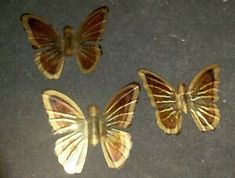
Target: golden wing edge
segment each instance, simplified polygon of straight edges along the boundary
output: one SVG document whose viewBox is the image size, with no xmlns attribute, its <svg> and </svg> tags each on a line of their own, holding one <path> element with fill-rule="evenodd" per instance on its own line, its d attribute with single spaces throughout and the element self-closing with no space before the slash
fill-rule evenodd
<svg viewBox="0 0 235 178">
<path fill-rule="evenodd" d="M 125 136 L 128 136 L 129 143 L 127 147 L 128 147 L 128 148 L 124 154 L 122 158 L 124 159 L 121 159 L 117 162 L 113 162 L 110 157 L 110 155 L 107 150 L 105 146 L 105 144 L 107 137 L 103 136 L 100 138 L 101 142 L 101 146 L 104 156 L 104 157 L 109 168 L 117 169 L 121 169 L 125 164 L 126 160 L 128 159 L 130 154 L 130 150 L 132 149 L 133 145 L 133 143 L 131 139 L 131 135 L 127 132 L 119 130 L 118 131 L 125 134 L 127 135 Z"/>
<path fill-rule="evenodd" d="M 164 78 L 159 75 L 158 75 L 155 73 L 147 69 L 146 69 L 143 68 L 139 69 L 138 73 L 140 78 L 143 82 L 143 86 L 147 92 L 148 97 L 150 98 L 150 102 L 152 106 L 152 107 L 157 108 L 156 104 L 154 100 L 152 92 L 149 87 L 146 79 L 146 74 L 150 74 L 158 78 L 159 78 L 165 82 L 168 86 L 169 87 L 174 91 L 175 91 L 173 87 L 168 83 L 170 82 L 167 82 Z"/>
<path fill-rule="evenodd" d="M 47 22 L 47 20 L 46 20 L 42 17 L 34 14 L 32 13 L 24 13 L 20 16 L 20 20 L 23 26 L 23 27 L 27 34 L 29 40 L 35 48 L 37 46 L 33 44 L 41 45 L 32 38 L 29 38 L 31 34 L 32 37 L 33 35 L 32 31 L 28 23 L 28 20 L 31 19 L 35 19 L 40 21 L 47 25 L 59 36 L 60 36 L 59 34 L 52 25 Z"/>
<path fill-rule="evenodd" d="M 77 113 L 80 119 L 81 118 L 85 120 L 85 117 L 80 108 L 73 100 L 64 94 L 60 92 L 55 90 L 47 89 L 48 90 L 44 90 L 42 94 L 43 101 L 45 110 L 47 111 L 48 110 L 52 110 L 51 104 L 49 102 L 49 97 L 54 96 L 55 96 L 70 104 L 71 104 L 71 105 L 75 110 L 76 108 Z M 47 113 L 49 117 L 49 119 L 52 115 L 52 113 L 51 112 L 47 112 Z"/>
<path fill-rule="evenodd" d="M 30 13 L 24 13 L 20 16 L 20 20 L 23 26 L 23 27 L 27 34 L 28 40 L 30 41 L 33 46 L 33 48 L 37 48 L 36 46 L 40 45 L 34 38 L 30 38 L 30 36 L 34 36 L 30 27 L 28 23 L 28 20 L 31 19 L 36 19 L 42 22 L 47 25 L 59 36 L 60 36 L 58 32 L 54 29 L 54 27 L 50 24 L 43 18 L 34 14 Z M 39 53 L 41 54 L 42 52 L 40 51 L 35 54 L 34 59 L 36 65 L 40 72 L 42 73 L 45 78 L 50 79 L 59 79 L 63 68 L 64 62 L 63 56 L 61 57 L 62 59 L 60 69 L 54 74 L 52 74 L 46 71 L 41 64 L 40 60 L 39 59 L 40 56 Z M 38 57 L 36 57 L 36 55 L 37 53 Z"/>
<path fill-rule="evenodd" d="M 70 174 L 81 173 L 84 167 L 86 159 L 88 148 L 88 139 L 85 135 L 83 142 L 84 142 L 83 145 L 82 150 L 80 150 L 80 156 L 76 159 L 81 162 L 75 167 L 74 168 L 74 164 L 73 167 L 69 165 L 65 164 L 67 163 L 60 160 L 64 158 L 61 158 L 61 155 L 57 154 L 56 151 L 56 146 L 54 151 L 56 156 L 57 156 L 57 160 L 59 164 L 63 166 L 64 170 L 67 174 Z M 78 145 L 75 147 L 78 148 Z M 72 154 L 71 152 L 68 154 Z M 70 145 L 66 146 L 69 147 Z M 86 130 L 85 130 L 86 132 L 88 131 Z M 87 130 L 87 125 L 86 128 Z M 73 143 L 70 144 L 72 145 Z M 72 155 L 75 156 L 77 155 Z M 68 161 L 67 159 L 66 161 Z"/>
<path fill-rule="evenodd" d="M 215 87 L 217 90 L 220 82 L 220 78 L 219 75 L 221 70 L 220 66 L 217 64 L 212 64 L 210 65 L 209 65 L 205 67 L 197 73 L 191 82 L 188 88 L 188 89 L 189 94 L 190 92 L 193 88 L 195 84 L 202 75 L 207 71 L 211 69 L 213 69 L 214 77 L 216 81 L 217 81 L 219 82 L 215 84 Z M 217 94 L 216 92 L 216 96 L 218 96 Z M 215 103 L 217 100 L 219 99 L 215 100 Z"/>
<path fill-rule="evenodd" d="M 94 64 L 89 69 L 85 69 L 82 65 L 80 61 L 78 56 L 76 54 L 76 60 L 80 70 L 82 74 L 89 74 L 95 71 L 96 68 L 98 63 L 99 63 L 102 53 L 102 49 L 101 45 L 98 45 L 94 48 L 96 48 L 96 51 L 98 55 L 96 57 Z"/>
<path fill-rule="evenodd" d="M 215 118 L 213 122 L 207 126 L 202 126 L 204 125 L 200 124 L 200 120 L 197 115 L 193 109 L 190 109 L 192 117 L 196 125 L 200 131 L 204 132 L 211 131 L 215 130 L 220 121 L 220 112 L 217 105 L 214 104 Z M 193 87 L 200 77 L 207 71 L 211 69 L 213 69 L 213 70 L 215 81 L 217 81 L 217 83 L 215 83 L 215 88 L 218 90 L 220 82 L 220 78 L 219 73 L 220 75 L 221 70 L 220 66 L 217 64 L 210 64 L 198 72 L 191 82 L 189 87 L 188 90 L 189 94 L 190 92 L 193 88 Z M 217 102 L 219 98 L 218 96 L 218 92 L 216 92 L 213 94 L 217 97 L 216 98 L 214 101 L 214 103 L 215 103 Z"/>
<path fill-rule="evenodd" d="M 35 63 L 38 69 L 45 78 L 50 80 L 53 79 L 59 79 L 61 75 L 64 64 L 64 57 L 62 56 L 60 60 L 61 60 L 61 62 L 59 70 L 54 74 L 52 74 L 46 71 L 46 69 L 42 66 L 40 61 L 38 57 L 37 58 L 35 54 L 34 59 Z M 37 52 L 40 53 L 42 52 Z"/>
<path fill-rule="evenodd" d="M 194 121 L 198 129 L 203 132 L 211 131 L 215 130 L 220 121 L 220 112 L 217 106 L 215 105 L 214 104 L 215 108 L 215 115 L 214 119 L 215 118 L 213 122 L 212 123 L 207 125 L 207 126 L 202 125 L 200 122 L 200 120 L 198 116 L 194 110 L 192 108 L 191 110 L 191 114 Z"/>
<path fill-rule="evenodd" d="M 158 110 L 155 111 L 155 116 L 156 122 L 159 128 L 163 130 L 166 134 L 179 134 L 181 129 L 182 123 L 182 115 L 180 112 L 180 118 L 175 118 L 177 119 L 177 123 L 175 128 L 174 129 L 170 129 L 163 125 L 161 121 L 158 109 L 153 97 L 153 94 L 151 90 L 148 85 L 146 78 L 146 74 L 150 74 L 156 77 L 156 78 L 160 78 L 164 83 L 170 87 L 172 91 L 175 91 L 173 87 L 162 77 L 151 71 L 147 69 L 141 68 L 138 72 L 140 78 L 143 82 L 143 85 L 145 89 L 150 100 L 151 105 Z M 177 112 L 179 112 L 178 110 Z"/>
<path fill-rule="evenodd" d="M 104 20 L 108 19 L 107 18 L 107 15 L 109 11 L 109 7 L 104 5 L 102 6 L 101 6 L 92 11 L 82 22 L 79 28 L 78 27 L 79 31 L 78 29 L 78 33 L 80 36 L 80 32 L 83 26 L 88 20 L 91 16 L 96 14 L 100 12 L 101 12 L 105 14 L 105 16 Z"/>
<path fill-rule="evenodd" d="M 55 155 L 57 156 L 58 160 L 58 161 L 63 167 L 65 172 L 69 174 L 80 173 L 82 172 L 84 166 L 87 153 L 88 145 L 88 140 L 87 133 L 88 135 L 87 127 L 87 123 L 85 122 L 85 128 L 84 126 L 83 131 L 80 131 L 80 132 L 83 136 L 85 148 L 84 147 L 81 151 L 81 154 L 82 158 L 79 158 L 81 162 L 76 168 L 71 169 L 71 167 L 69 167 L 65 166 L 65 163 L 61 162 L 59 155 L 56 151 L 56 146 L 55 149 Z M 74 101 L 67 96 L 62 93 L 55 90 L 45 90 L 42 95 L 43 99 L 44 106 L 46 111 L 52 109 L 51 105 L 49 102 L 49 97 L 51 96 L 55 96 L 67 102 L 78 112 L 79 118 L 79 119 L 83 119 L 82 118 L 86 121 L 84 116 L 80 109 Z M 47 112 L 49 118 L 52 117 L 53 117 L 53 114 L 51 112 Z M 68 136 L 67 134 L 62 137 L 57 139 L 56 143 L 64 137 Z M 72 134 L 73 134 L 77 132 L 73 131 Z M 71 144 L 73 144 L 72 142 Z"/>
<path fill-rule="evenodd" d="M 95 62 L 92 67 L 88 68 L 90 69 L 85 69 L 82 65 L 77 55 L 76 56 L 76 60 L 78 64 L 80 70 L 82 74 L 88 74 L 94 72 L 98 63 L 99 62 L 103 52 L 102 49 L 101 45 L 100 44 L 96 44 L 95 47 L 97 56 L 96 54 L 96 57 Z M 107 19 L 107 15 L 109 11 L 109 10 L 108 6 L 102 5 L 104 6 L 101 6 L 96 9 L 89 14 L 83 21 L 79 28 L 78 33 L 77 31 L 77 36 L 80 36 L 81 31 L 83 26 L 88 20 L 91 16 L 97 13 L 101 12 L 105 14 L 105 15 L 104 19 L 105 23 L 104 22 L 102 28 L 105 29 Z M 102 33 L 101 37 L 103 35 Z M 83 47 L 79 47 L 81 48 Z M 80 50 L 82 49 L 78 49 Z"/>
<path fill-rule="evenodd" d="M 115 92 L 109 100 L 105 107 L 104 112 L 105 113 L 107 112 L 108 108 L 108 107 L 117 96 L 117 95 L 121 93 L 129 88 L 134 88 L 132 89 L 136 91 L 135 94 L 133 98 L 137 98 L 138 101 L 138 98 L 141 88 L 139 83 L 135 81 L 134 81 L 132 82 L 131 82 L 121 88 Z"/>
<path fill-rule="evenodd" d="M 166 134 L 173 135 L 178 135 L 180 133 L 182 125 L 182 113 L 179 113 L 180 117 L 175 119 L 177 120 L 177 122 L 176 127 L 173 129 L 168 128 L 162 124 L 159 113 L 158 114 L 158 109 L 155 113 L 155 116 L 157 124 L 161 130 L 162 129 Z"/>
</svg>

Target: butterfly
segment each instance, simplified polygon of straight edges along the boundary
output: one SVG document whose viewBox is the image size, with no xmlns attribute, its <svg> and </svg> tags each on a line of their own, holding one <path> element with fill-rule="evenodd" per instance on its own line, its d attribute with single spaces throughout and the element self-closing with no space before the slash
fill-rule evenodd
<svg viewBox="0 0 235 178">
<path fill-rule="evenodd" d="M 218 86 L 220 82 L 219 74 L 220 72 L 220 67 L 216 64 L 207 66 L 203 69 L 196 75 L 187 89 L 185 84 L 180 83 L 177 90 L 176 90 L 164 79 L 160 76 L 148 70 L 144 69 L 139 70 L 139 75 L 141 79 L 149 97 L 151 101 L 152 106 L 157 109 L 155 115 L 158 125 L 165 133 L 170 134 L 177 134 L 180 132 L 182 123 L 182 113 L 190 112 L 195 123 L 199 130 L 204 132 L 206 131 L 210 131 L 215 129 L 220 120 L 220 115 L 219 110 L 216 104 L 218 100 Z"/>
<path fill-rule="evenodd" d="M 130 127 L 132 120 L 136 104 L 137 103 L 140 90 L 140 85 L 136 82 L 132 82 L 120 89 L 111 99 L 106 106 L 103 113 L 100 112 L 97 106 L 93 105 L 89 106 L 88 109 L 89 116 L 86 118 L 77 104 L 67 96 L 55 90 L 45 90 L 42 95 L 44 106 L 48 116 L 49 122 L 53 129 L 53 133 L 56 135 L 61 135 L 56 142 L 54 151 L 58 158 L 58 162 L 63 166 L 65 171 L 69 174 L 80 173 L 82 170 L 85 162 L 88 146 L 88 144 L 95 146 L 100 141 L 104 156 L 109 168 L 120 168 L 129 156 L 129 153 L 132 147 L 131 135 L 128 133 L 119 129 Z"/>
<path fill-rule="evenodd" d="M 46 78 L 51 79 L 57 79 L 60 77 L 64 63 L 64 58 L 68 56 L 75 55 L 79 66 L 82 73 L 89 73 L 93 71 L 102 54 L 101 45 L 100 47 L 99 43 L 102 39 L 102 37 L 107 19 L 107 14 L 109 10 L 107 6 L 102 6 L 97 9 L 90 14 L 83 22 L 76 33 L 71 26 L 65 26 L 63 30 L 63 38 L 47 21 L 40 17 L 32 14 L 26 13 L 21 16 L 21 21 L 25 31 L 27 32 L 28 38 L 31 43 L 33 48 L 37 50 L 34 57 L 35 62 L 39 70 Z"/>
</svg>

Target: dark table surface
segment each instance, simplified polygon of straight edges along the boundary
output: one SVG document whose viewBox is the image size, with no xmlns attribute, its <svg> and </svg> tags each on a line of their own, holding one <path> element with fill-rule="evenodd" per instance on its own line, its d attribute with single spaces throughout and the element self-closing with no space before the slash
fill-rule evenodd
<svg viewBox="0 0 235 178">
<path fill-rule="evenodd" d="M 118 0 L 85 0 L 81 1 L 75 0 L 26 1 L 7 0 L 1 1 L 0 34 L 0 89 L 1 93 L 0 102 L 1 113 L 0 128 L 0 178 L 51 178 L 78 177 L 95 178 L 113 177 L 131 178 L 180 177 L 231 178 L 235 177 L 235 112 L 234 108 L 235 104 L 234 84 L 235 72 L 235 4 L 233 0 L 177 0 Z M 203 133 L 199 131 L 189 115 L 184 115 L 182 130 L 179 136 L 169 136 L 163 133 L 156 125 L 154 110 L 150 105 L 146 92 L 142 89 L 130 131 L 134 144 L 130 156 L 123 168 L 119 170 L 109 169 L 106 165 L 100 145 L 94 148 L 89 148 L 84 168 L 82 174 L 66 175 L 53 152 L 55 139 L 52 135 L 42 103 L 41 94 L 45 88 L 52 88 L 63 92 L 77 102 L 86 116 L 88 104 L 95 103 L 102 109 L 113 94 L 119 88 L 132 81 L 140 81 L 137 74 L 138 69 L 142 67 L 147 68 L 163 76 L 175 87 L 182 81 L 188 84 L 199 70 L 205 66 L 217 62 L 221 67 L 221 83 L 219 91 L 220 99 L 218 103 L 221 113 L 221 121 L 216 130 L 208 133 Z M 33 51 L 20 22 L 20 14 L 27 12 L 32 12 L 46 18 L 62 34 L 62 27 L 69 24 L 76 28 L 89 13 L 101 5 L 107 5 L 110 9 L 107 26 L 102 44 L 103 50 L 103 55 L 95 71 L 88 75 L 82 75 L 78 68 L 74 57 L 66 59 L 60 80 L 47 80 L 40 74 L 33 60 Z"/>
</svg>

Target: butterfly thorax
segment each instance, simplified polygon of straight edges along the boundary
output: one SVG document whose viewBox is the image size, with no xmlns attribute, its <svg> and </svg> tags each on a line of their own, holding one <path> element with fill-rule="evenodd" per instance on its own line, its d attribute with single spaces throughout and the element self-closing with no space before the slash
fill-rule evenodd
<svg viewBox="0 0 235 178">
<path fill-rule="evenodd" d="M 187 106 L 186 102 L 187 103 L 186 88 L 185 84 L 184 83 L 180 83 L 178 87 L 178 93 L 176 95 L 176 105 L 177 109 L 185 113 L 187 113 Z"/>
<path fill-rule="evenodd" d="M 64 46 L 63 48 L 65 57 L 66 56 L 70 56 L 74 54 L 75 44 L 75 35 L 73 30 L 72 27 L 68 26 L 65 26 L 64 29 Z"/>
<path fill-rule="evenodd" d="M 101 128 L 100 113 L 98 107 L 94 106 L 96 105 L 90 105 L 88 109 L 89 113 L 88 124 L 88 139 L 90 144 L 94 146 L 96 146 L 99 142 L 99 140 Z"/>
</svg>

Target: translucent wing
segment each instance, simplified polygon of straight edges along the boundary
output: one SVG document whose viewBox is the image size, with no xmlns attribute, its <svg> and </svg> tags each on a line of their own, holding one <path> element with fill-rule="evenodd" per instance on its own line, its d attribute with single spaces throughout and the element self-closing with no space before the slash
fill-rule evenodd
<svg viewBox="0 0 235 178">
<path fill-rule="evenodd" d="M 115 128 L 126 128 L 130 126 L 133 117 L 134 111 L 138 98 L 140 90 L 139 84 L 136 81 L 127 85 L 118 91 L 118 92 L 110 101 L 106 106 L 104 113 L 103 129 L 102 127 L 103 132 L 101 138 L 101 144 L 105 159 L 107 163 L 110 168 L 120 168 L 124 164 L 125 160 L 129 157 L 129 153 L 132 146 L 131 136 L 126 132 L 115 129 Z"/>
<path fill-rule="evenodd" d="M 59 78 L 63 67 L 64 60 L 62 52 L 62 40 L 58 33 L 53 29 L 51 25 L 41 18 L 35 15 L 31 14 L 23 14 L 21 17 L 21 21 L 24 28 L 27 33 L 29 41 L 31 42 L 33 48 L 38 49 L 40 50 L 35 53 L 35 62 L 38 67 L 38 68 L 44 75 L 46 77 L 49 79 L 55 79 Z"/>
<path fill-rule="evenodd" d="M 165 132 L 168 134 L 176 134 L 180 131 L 181 127 L 182 119 L 182 115 L 181 111 L 177 110 L 176 105 L 176 93 L 173 87 L 161 77 L 155 74 L 154 73 L 144 69 L 142 69 L 138 72 L 140 77 L 143 82 L 144 88 L 145 88 L 150 99 L 153 107 L 157 108 L 157 110 L 155 114 L 157 121 L 158 126 Z"/>
<path fill-rule="evenodd" d="M 64 168 L 66 172 L 70 174 L 79 173 L 82 171 L 84 165 L 87 152 L 88 143 L 87 130 L 87 123 L 83 114 L 79 107 L 69 98 L 63 94 L 54 90 L 46 90 L 42 96 L 45 109 L 48 115 L 50 125 L 52 126 L 54 134 L 64 134 L 56 141 L 55 148 L 55 153 L 58 157 L 58 161 Z"/>
<path fill-rule="evenodd" d="M 220 118 L 220 114 L 217 106 L 215 103 L 218 99 L 218 86 L 220 81 L 219 77 L 220 69 L 218 65 L 210 65 L 198 73 L 192 81 L 190 85 L 188 90 L 189 104 L 189 108 L 194 121 L 199 129 L 199 130 L 204 131 L 214 130 L 217 125 L 219 122 Z"/>
<path fill-rule="evenodd" d="M 84 73 L 88 73 L 94 70 L 96 65 L 100 58 L 102 53 L 101 48 L 101 46 L 97 43 L 102 40 L 102 36 L 107 19 L 107 14 L 109 10 L 107 6 L 102 6 L 91 13 L 87 18 L 82 24 L 78 32 L 77 37 L 78 46 L 77 53 L 76 58 L 77 56 L 77 61 L 79 65 L 82 72 Z"/>
</svg>

